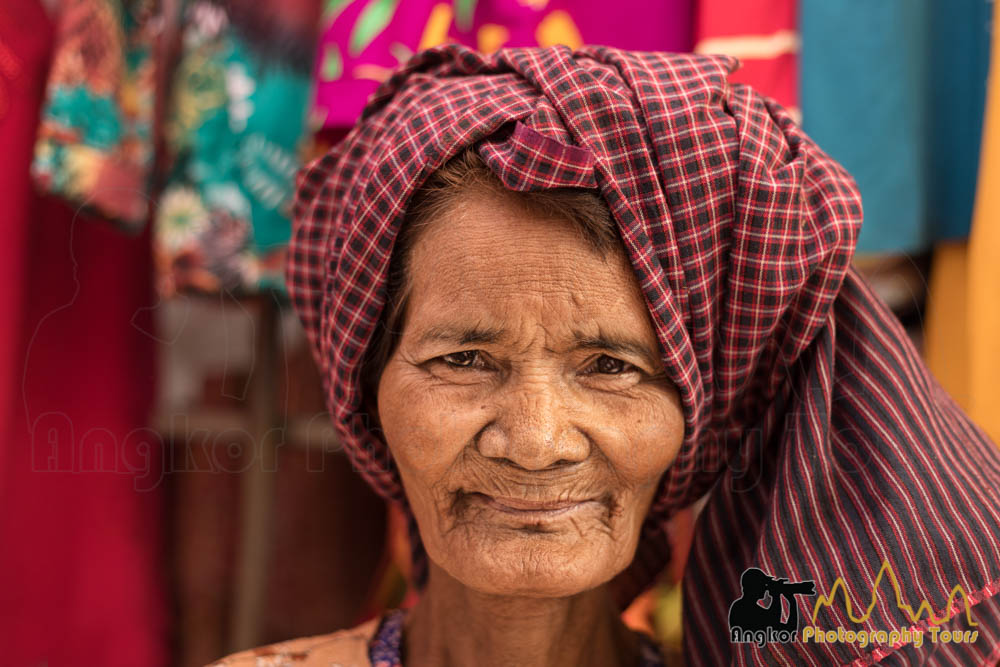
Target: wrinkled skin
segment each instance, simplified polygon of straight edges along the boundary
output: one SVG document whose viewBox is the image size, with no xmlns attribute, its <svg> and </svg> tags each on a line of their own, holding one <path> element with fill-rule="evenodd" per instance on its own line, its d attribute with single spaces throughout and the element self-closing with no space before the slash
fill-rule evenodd
<svg viewBox="0 0 1000 667">
<path fill-rule="evenodd" d="M 377 406 L 380 423 L 399 470 L 433 568 L 426 597 L 462 597 L 459 609 L 481 603 L 512 616 L 511 600 L 545 600 L 547 607 L 601 588 L 600 605 L 606 605 L 603 585 L 629 565 L 658 480 L 677 454 L 685 432 L 679 396 L 659 365 L 660 350 L 650 317 L 626 257 L 619 249 L 602 257 L 568 221 L 535 218 L 506 196 L 472 191 L 440 219 L 431 222 L 415 243 L 408 274 L 412 285 L 403 334 L 379 381 Z M 575 613 L 576 620 L 602 615 Z M 464 609 L 472 620 L 477 610 Z"/>
</svg>

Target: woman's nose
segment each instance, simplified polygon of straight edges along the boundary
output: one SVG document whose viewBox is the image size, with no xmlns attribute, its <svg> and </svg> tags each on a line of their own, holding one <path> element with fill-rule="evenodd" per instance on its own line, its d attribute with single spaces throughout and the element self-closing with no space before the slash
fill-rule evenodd
<svg viewBox="0 0 1000 667">
<path fill-rule="evenodd" d="M 500 398 L 500 409 L 496 420 L 479 435 L 478 444 L 479 452 L 486 457 L 506 460 L 528 470 L 540 470 L 559 465 L 584 461 L 590 453 L 589 438 L 573 423 L 572 412 L 564 401 L 564 390 L 550 382 L 525 382 L 507 389 Z"/>
</svg>

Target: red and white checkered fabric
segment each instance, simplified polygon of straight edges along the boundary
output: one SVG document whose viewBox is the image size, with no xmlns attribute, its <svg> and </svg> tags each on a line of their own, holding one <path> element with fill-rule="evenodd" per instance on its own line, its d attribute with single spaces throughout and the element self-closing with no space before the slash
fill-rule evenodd
<svg viewBox="0 0 1000 667">
<path fill-rule="evenodd" d="M 674 512 L 708 493 L 685 576 L 685 647 L 690 664 L 838 664 L 883 657 L 888 664 L 980 664 L 1000 645 L 1000 452 L 947 397 L 924 367 L 901 327 L 849 265 L 862 217 L 860 197 L 850 176 L 806 137 L 782 108 L 747 87 L 726 82 L 737 61 L 726 57 L 627 52 L 600 47 L 503 50 L 489 57 L 452 44 L 420 53 L 377 91 L 349 137 L 300 175 L 287 284 L 325 378 L 330 412 L 349 456 L 365 479 L 383 496 L 406 503 L 392 457 L 362 409 L 359 370 L 382 313 L 390 254 L 410 196 L 433 171 L 470 144 L 475 146 L 494 172 L 512 191 L 559 187 L 599 188 L 615 219 L 657 330 L 665 369 L 681 391 L 687 434 L 675 464 L 664 474 L 632 567 L 614 583 L 624 602 L 648 584 L 669 557 L 663 525 Z M 914 607 L 925 598 L 937 617 L 947 615 L 949 594 L 957 584 L 967 592 L 980 636 L 973 645 L 779 644 L 730 644 L 727 608 L 740 594 L 740 574 L 751 565 L 779 577 L 816 580 L 816 591 L 827 591 L 842 576 L 858 609 L 866 606 L 876 573 L 887 559 L 897 576 L 902 594 Z M 885 589 L 866 622 L 853 623 L 839 604 L 820 612 L 815 623 L 823 628 L 890 629 L 905 625 Z M 800 616 L 811 620 L 812 604 L 800 596 Z M 963 628 L 966 616 L 955 616 L 946 627 Z"/>
</svg>

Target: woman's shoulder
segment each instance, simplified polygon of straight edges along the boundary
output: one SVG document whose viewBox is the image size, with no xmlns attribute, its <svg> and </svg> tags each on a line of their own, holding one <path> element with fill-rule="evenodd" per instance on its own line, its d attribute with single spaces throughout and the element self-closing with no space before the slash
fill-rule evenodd
<svg viewBox="0 0 1000 667">
<path fill-rule="evenodd" d="M 332 664 L 338 664 L 344 667 L 366 667 L 370 665 L 368 649 L 371 639 L 378 627 L 380 619 L 376 618 L 356 627 L 327 634 L 289 640 L 236 653 L 212 663 L 207 667 L 311 667 L 320 665 L 327 667 Z"/>
</svg>

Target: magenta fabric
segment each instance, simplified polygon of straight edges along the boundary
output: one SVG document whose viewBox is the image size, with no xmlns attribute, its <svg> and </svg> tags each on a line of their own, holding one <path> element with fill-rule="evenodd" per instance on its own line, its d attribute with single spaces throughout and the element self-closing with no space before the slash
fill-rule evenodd
<svg viewBox="0 0 1000 667">
<path fill-rule="evenodd" d="M 341 0 L 327 3 L 316 73 L 316 116 L 323 127 L 350 127 L 356 120 L 369 96 L 383 80 L 421 45 L 422 39 L 434 32 L 434 15 L 447 17 L 443 38 L 475 48 L 492 44 L 485 35 L 500 29 L 507 34 L 503 42 L 495 45 L 504 47 L 549 46 L 548 40 L 561 37 L 566 44 L 579 38 L 579 44 L 600 44 L 641 51 L 690 51 L 692 47 L 693 0 L 662 0 L 655 2 L 620 0 L 612 6 L 598 0 L 454 0 L 408 0 L 402 3 L 376 0 Z M 372 8 L 380 6 L 390 15 L 377 18 Z M 355 51 L 351 46 L 364 44 L 363 50 Z M 435 39 L 424 47 L 438 45 Z"/>
<path fill-rule="evenodd" d="M 994 664 L 1000 649 L 1000 450 L 960 411 L 931 376 L 897 320 L 849 265 L 863 214 L 853 179 L 809 139 L 780 106 L 743 85 L 727 81 L 737 62 L 725 57 L 625 52 L 607 48 L 509 49 L 487 57 L 456 45 L 421 53 L 380 89 L 349 136 L 301 175 L 288 270 L 289 293 L 304 325 L 326 384 L 328 406 L 344 448 L 366 480 L 389 500 L 407 502 L 390 453 L 363 409 L 360 367 L 382 316 L 388 265 L 410 195 L 444 161 L 472 144 L 506 186 L 514 191 L 567 186 L 598 188 L 611 210 L 659 336 L 664 369 L 680 390 L 686 421 L 685 443 L 660 483 L 632 566 L 614 584 L 622 604 L 644 588 L 668 561 L 667 520 L 707 493 L 684 576 L 684 639 L 687 664 L 885 664 Z M 972 644 L 730 643 L 728 607 L 740 596 L 740 574 L 752 566 L 776 577 L 814 581 L 817 592 L 829 592 L 840 579 L 857 600 L 868 600 L 874 579 L 885 561 L 894 569 L 902 597 L 915 605 L 925 599 L 942 628 L 964 630 L 972 626 L 949 597 L 954 586 L 963 587 L 979 638 Z M 819 610 L 814 624 L 824 631 L 842 626 L 869 631 L 909 625 L 883 589 L 883 599 L 864 620 L 852 622 L 842 604 Z M 812 600 L 798 597 L 799 614 L 811 620 Z M 927 629 L 926 615 L 911 624 Z"/>
</svg>

